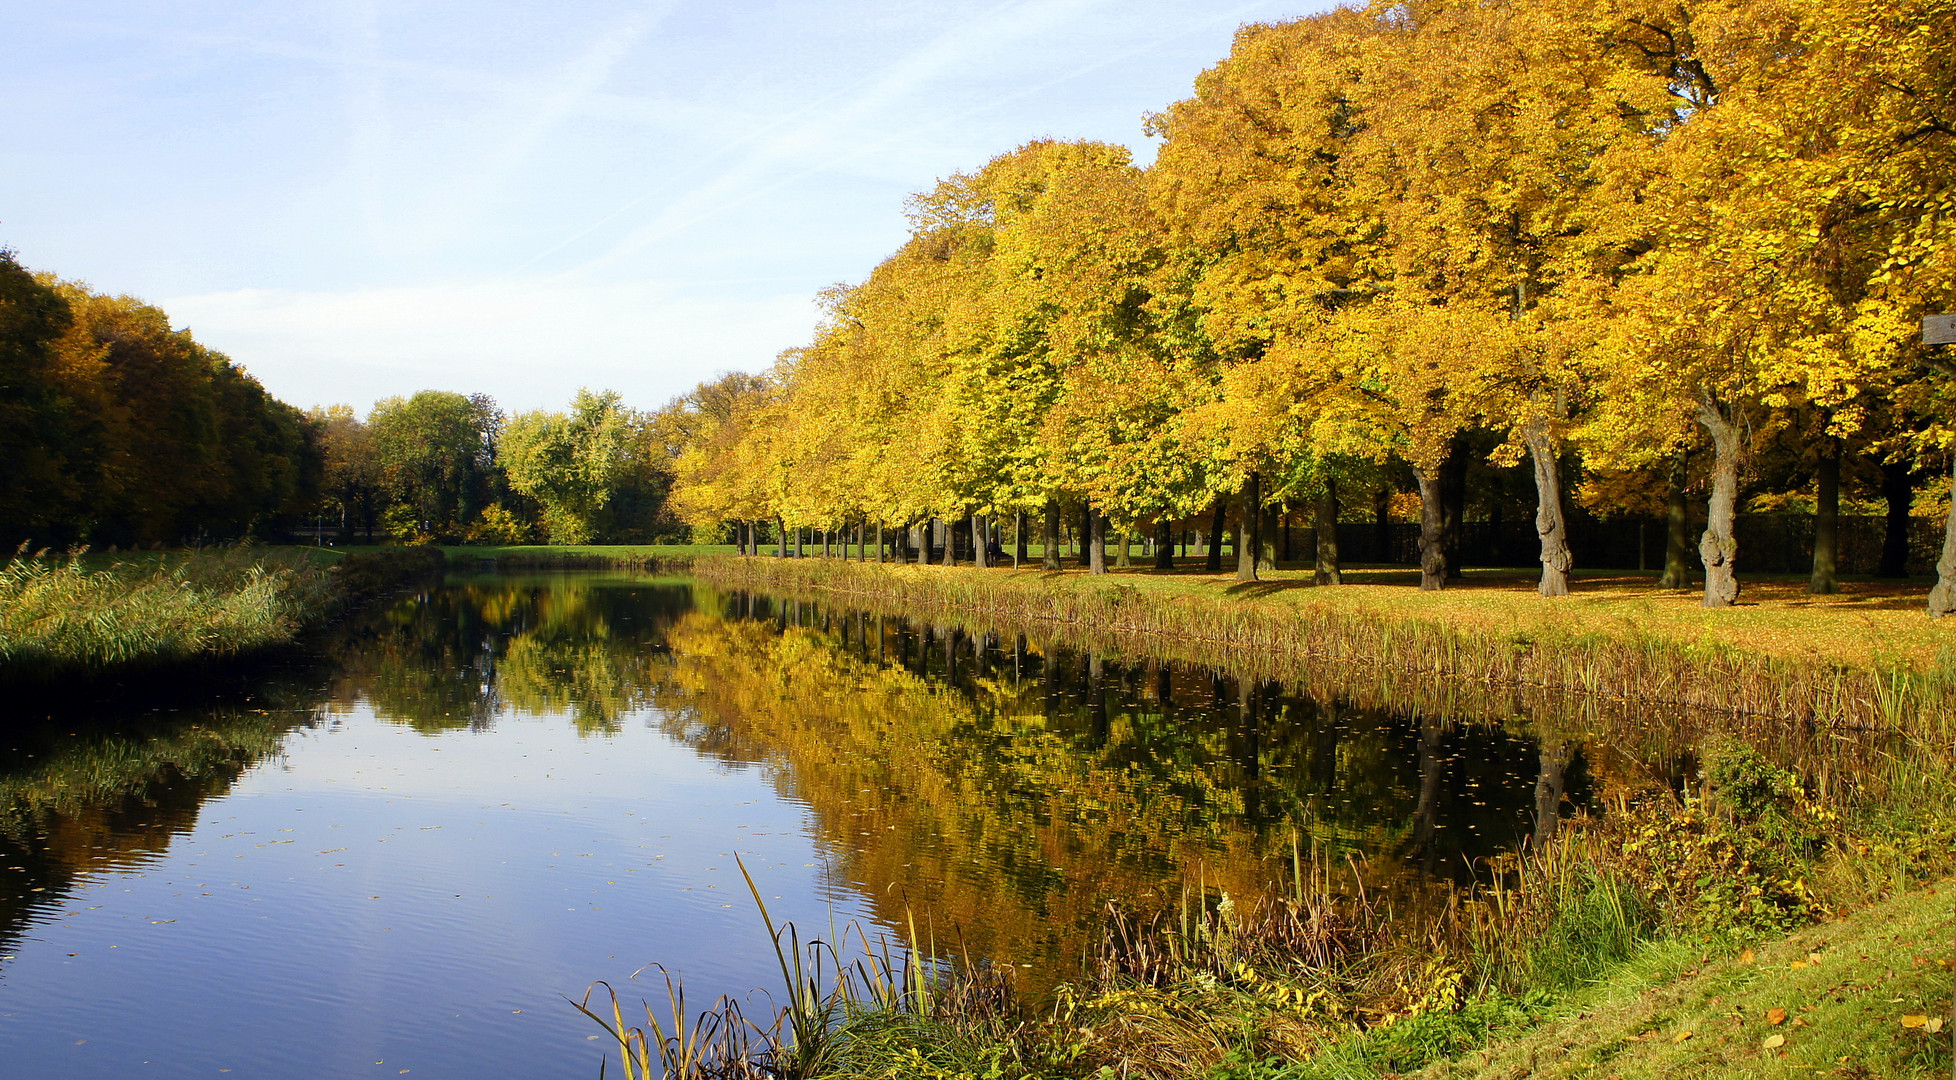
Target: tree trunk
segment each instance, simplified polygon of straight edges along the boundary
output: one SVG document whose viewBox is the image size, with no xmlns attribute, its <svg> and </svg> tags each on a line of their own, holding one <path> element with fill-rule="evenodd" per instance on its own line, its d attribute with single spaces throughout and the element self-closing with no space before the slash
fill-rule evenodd
<svg viewBox="0 0 1956 1080">
<path fill-rule="evenodd" d="M 1736 574 L 1737 545 L 1734 533 L 1735 513 L 1741 452 L 1739 428 L 1713 402 L 1700 402 L 1697 418 L 1712 437 L 1714 449 L 1707 527 L 1701 538 L 1699 548 L 1706 575 L 1703 606 L 1710 608 L 1729 606 L 1737 601 L 1740 589 Z"/>
<path fill-rule="evenodd" d="M 1131 559 L 1132 534 L 1130 530 L 1123 529 L 1117 534 L 1116 545 L 1116 568 L 1125 569 L 1130 568 L 1132 564 Z"/>
<path fill-rule="evenodd" d="M 1838 568 L 1837 542 L 1839 507 L 1840 460 L 1838 438 L 1826 435 L 1817 470 L 1817 495 L 1812 569 L 1808 592 L 1819 595 L 1834 594 L 1839 591 L 1837 578 Z"/>
<path fill-rule="evenodd" d="M 1464 434 L 1456 433 L 1450 441 L 1448 454 L 1442 466 L 1442 538 L 1445 554 L 1447 580 L 1460 580 L 1463 575 L 1462 543 L 1463 539 L 1468 459 Z"/>
<path fill-rule="evenodd" d="M 1909 462 L 1896 462 L 1881 464 L 1883 494 L 1887 507 L 1884 541 L 1877 576 L 1891 578 L 1907 577 L 1908 543 L 1908 529 L 1915 485 L 1915 476 Z"/>
<path fill-rule="evenodd" d="M 1557 448 L 1546 420 L 1538 417 L 1525 424 L 1523 434 L 1533 466 L 1538 498 L 1536 525 L 1539 540 L 1542 575 L 1538 585 L 1538 593 L 1544 597 L 1569 596 L 1569 571 L 1572 565 L 1572 557 L 1567 542 L 1565 517 L 1562 502 Z"/>
<path fill-rule="evenodd" d="M 1327 478 L 1316 499 L 1315 529 L 1316 545 L 1314 583 L 1321 586 L 1342 584 L 1336 526 L 1339 511 L 1335 482 Z"/>
<path fill-rule="evenodd" d="M 788 535 L 783 517 L 777 516 L 776 520 L 777 526 L 777 537 L 778 557 L 785 558 L 787 554 Z"/>
<path fill-rule="evenodd" d="M 1060 507 L 1057 499 L 1049 499 L 1046 504 L 1044 517 L 1042 543 L 1042 569 L 1048 571 L 1057 571 L 1061 569 L 1060 550 Z"/>
<path fill-rule="evenodd" d="M 1080 547 L 1079 558 L 1081 566 L 1092 569 L 1097 552 L 1090 550 L 1095 535 L 1094 528 L 1095 513 L 1090 503 L 1083 502 L 1080 521 L 1079 542 Z"/>
<path fill-rule="evenodd" d="M 1688 511 L 1685 461 L 1681 459 L 1672 475 L 1667 500 L 1667 525 L 1665 567 L 1658 583 L 1659 588 L 1684 590 L 1690 588 L 1691 572 L 1688 561 Z"/>
<path fill-rule="evenodd" d="M 1013 565 L 1016 569 L 1029 560 L 1029 553 L 1027 539 L 1028 515 L 1022 508 L 1015 514 L 1015 543 L 1013 560 Z"/>
<path fill-rule="evenodd" d="M 1210 573 L 1220 573 L 1222 569 L 1222 554 L 1223 534 L 1226 524 L 1227 501 L 1219 499 L 1215 505 L 1211 527 L 1207 536 L 1207 546 L 1204 554 L 1206 571 Z"/>
<path fill-rule="evenodd" d="M 1294 561 L 1293 541 L 1292 513 L 1290 508 L 1287 504 L 1279 515 L 1279 526 L 1281 537 L 1281 549 L 1279 555 L 1279 564 Z"/>
<path fill-rule="evenodd" d="M 1942 617 L 1956 610 L 1956 496 L 1952 496 L 1950 514 L 1945 522 L 1945 539 L 1941 555 L 1937 563 L 1937 582 L 1930 592 L 1928 599 L 1928 612 L 1933 617 Z M 1956 483 L 1952 483 L 1952 492 L 1956 494 Z"/>
<path fill-rule="evenodd" d="M 988 538 L 985 517 L 977 513 L 972 513 L 970 523 L 975 566 L 981 569 L 989 568 Z"/>
<path fill-rule="evenodd" d="M 932 522 L 931 518 L 925 518 L 922 523 L 912 528 L 913 541 L 917 544 L 916 561 L 918 565 L 928 565 L 930 561 L 930 555 L 932 544 Z"/>
<path fill-rule="evenodd" d="M 940 564 L 947 567 L 956 565 L 955 531 L 949 518 L 933 519 L 933 527 L 942 544 Z"/>
<path fill-rule="evenodd" d="M 1108 573 L 1105 555 L 1105 533 L 1106 519 L 1104 515 L 1094 511 L 1090 507 L 1087 512 L 1086 522 L 1087 528 L 1088 562 L 1090 573 L 1098 575 Z"/>
<path fill-rule="evenodd" d="M 1420 591 L 1436 591 L 1444 588 L 1447 567 L 1443 528 L 1441 467 L 1415 467 L 1414 471 L 1421 501 L 1421 514 L 1419 547 L 1421 574 Z"/>
<path fill-rule="evenodd" d="M 1260 486 L 1258 473 L 1251 472 L 1241 493 L 1239 507 L 1236 552 L 1237 558 L 1236 581 L 1258 581 L 1257 558 L 1260 547 L 1259 538 L 1260 500 Z"/>
<path fill-rule="evenodd" d="M 885 538 L 884 523 L 879 519 L 876 524 L 875 531 L 876 562 L 880 564 L 885 561 Z"/>
<path fill-rule="evenodd" d="M 1165 519 L 1157 523 L 1157 535 L 1154 567 L 1158 570 L 1174 570 L 1175 564 L 1172 524 Z"/>
</svg>

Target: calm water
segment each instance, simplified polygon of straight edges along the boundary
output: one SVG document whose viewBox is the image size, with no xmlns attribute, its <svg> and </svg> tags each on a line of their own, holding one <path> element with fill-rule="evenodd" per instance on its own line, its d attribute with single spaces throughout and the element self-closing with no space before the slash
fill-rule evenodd
<svg viewBox="0 0 1956 1080">
<path fill-rule="evenodd" d="M 722 595 L 671 580 L 596 575 L 460 580 L 372 613 L 325 644 L 323 660 L 191 709 L 10 718 L 0 759 L 0 1059 L 9 1075 L 594 1077 L 606 1044 L 563 998 L 656 961 L 682 974 L 695 1005 L 774 984 L 773 955 L 733 856 L 742 855 L 776 915 L 819 930 L 858 919 L 873 937 L 915 913 L 941 946 L 1020 965 L 1035 986 L 1079 963 L 1110 900 L 1146 910 L 1194 882 L 1245 897 L 1281 883 L 1294 858 L 1367 856 L 1376 876 L 1453 877 L 1525 840 L 1540 816 L 1585 796 L 1584 756 L 1496 729 L 1356 710 L 1204 670 L 1140 664 L 763 597 Z M 641 978 L 630 1000 L 662 990 Z"/>
</svg>

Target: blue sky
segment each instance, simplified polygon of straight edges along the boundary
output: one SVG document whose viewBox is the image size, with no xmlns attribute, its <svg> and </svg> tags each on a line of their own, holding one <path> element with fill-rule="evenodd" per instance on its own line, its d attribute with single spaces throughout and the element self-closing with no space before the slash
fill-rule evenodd
<svg viewBox="0 0 1956 1080">
<path fill-rule="evenodd" d="M 1046 0 L 1042 2 L 620 3 L 264 2 L 0 3 L 0 238 L 26 265 L 153 301 L 293 404 L 355 403 L 426 388 L 488 392 L 512 410 L 561 406 L 579 386 L 615 389 L 648 408 L 723 370 L 763 370 L 778 351 L 807 340 L 821 287 L 860 279 L 902 240 L 904 196 L 1038 136 L 1115 140 L 1150 158 L 1142 116 L 1190 93 L 1195 75 L 1224 56 L 1238 24 L 1295 18 L 1326 3 Z"/>
</svg>

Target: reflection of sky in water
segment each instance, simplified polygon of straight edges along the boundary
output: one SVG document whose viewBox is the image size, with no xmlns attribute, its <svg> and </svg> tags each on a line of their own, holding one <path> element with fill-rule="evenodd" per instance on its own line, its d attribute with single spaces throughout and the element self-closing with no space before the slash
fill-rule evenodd
<svg viewBox="0 0 1956 1080">
<path fill-rule="evenodd" d="M 12 1076 L 103 1076 L 139 1066 L 144 1075 L 329 1075 L 500 1076 L 593 1075 L 604 1044 L 587 1039 L 600 1030 L 563 1001 L 600 977 L 619 983 L 653 960 L 683 973 L 699 1007 L 721 991 L 742 993 L 778 981 L 767 939 L 730 852 L 739 845 L 777 915 L 827 926 L 805 812 L 778 796 L 762 770 L 710 763 L 631 716 L 614 738 L 580 738 L 564 718 L 500 717 L 493 730 L 423 736 L 357 707 L 287 739 L 283 758 L 252 768 L 228 794 L 204 804 L 195 829 L 138 869 L 87 874 L 57 908 L 43 911 L 0 963 L 0 1057 Z M 640 977 L 645 997 L 664 990 Z"/>
<path fill-rule="evenodd" d="M 817 938 L 855 918 L 918 923 L 947 953 L 969 948 L 1050 978 L 1092 947 L 1107 900 L 1148 908 L 1195 879 L 1245 895 L 1286 879 L 1298 836 L 1341 864 L 1345 853 L 1408 855 L 1444 877 L 1524 836 L 1547 755 L 1513 733 L 1328 705 L 1197 669 L 1128 665 L 811 606 L 692 592 L 679 582 L 579 576 L 466 580 L 369 612 L 331 646 L 336 689 L 310 726 L 286 731 L 278 719 L 237 703 L 73 739 L 66 724 L 0 744 L 0 806 L 24 789 L 96 791 L 98 775 L 149 784 L 143 797 L 71 800 L 25 848 L 0 836 L 0 886 L 0 1061 L 7 1076 L 187 1075 L 592 1076 L 609 1045 L 565 1000 L 600 978 L 664 1005 L 657 970 L 629 985 L 630 973 L 654 961 L 684 975 L 693 1014 L 717 997 L 776 986 L 775 956 L 731 853 L 743 851 L 775 915 Z"/>
</svg>

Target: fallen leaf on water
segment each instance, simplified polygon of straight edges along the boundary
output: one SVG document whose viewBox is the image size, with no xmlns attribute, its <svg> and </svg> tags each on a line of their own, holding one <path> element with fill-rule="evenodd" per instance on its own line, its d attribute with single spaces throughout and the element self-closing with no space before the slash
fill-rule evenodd
<svg viewBox="0 0 1956 1080">
<path fill-rule="evenodd" d="M 1787 1011 L 1783 1008 L 1776 1007 L 1768 1010 L 1766 1014 L 1766 1019 L 1769 1025 L 1777 1026 L 1783 1023 L 1787 1017 Z"/>
<path fill-rule="evenodd" d="M 1765 1038 L 1761 1044 L 1763 1048 L 1769 1050 L 1778 1048 L 1785 1045 L 1786 1039 L 1783 1034 L 1775 1033 Z"/>
<path fill-rule="evenodd" d="M 1912 1029 L 1925 1027 L 1930 1019 L 1924 1014 L 1910 1014 L 1902 1016 L 1901 1021 L 1903 1027 Z"/>
<path fill-rule="evenodd" d="M 1693 1037 L 1693 1032 L 1688 1031 L 1682 1031 L 1673 1037 L 1672 1043 L 1677 1044 L 1685 1042 Z"/>
</svg>

